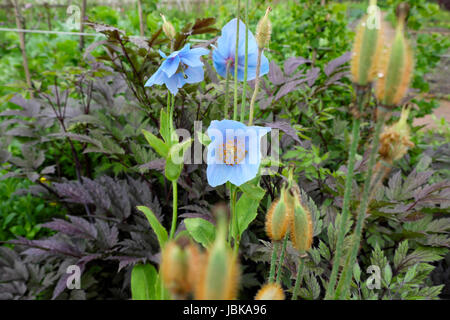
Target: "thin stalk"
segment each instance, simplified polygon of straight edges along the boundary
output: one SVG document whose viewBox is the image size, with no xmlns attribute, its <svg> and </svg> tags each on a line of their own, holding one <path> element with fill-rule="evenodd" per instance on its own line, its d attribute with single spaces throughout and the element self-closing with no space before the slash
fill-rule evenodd
<svg viewBox="0 0 450 320">
<path fill-rule="evenodd" d="M 278 265 L 278 269 L 276 278 L 276 282 L 279 283 L 281 278 L 282 268 L 284 260 L 287 244 L 288 237 L 289 237 L 288 233 L 287 233 L 284 239 L 281 254 L 280 252 L 280 257 Z"/>
<path fill-rule="evenodd" d="M 145 32 L 144 25 L 143 13 L 141 0 L 137 0 L 138 8 L 139 21 L 140 31 L 140 36 L 143 37 Z"/>
<path fill-rule="evenodd" d="M 235 55 L 234 68 L 235 66 L 234 73 L 234 105 L 233 120 L 237 121 L 238 107 L 238 61 L 239 33 L 240 11 L 240 0 L 238 0 L 237 3 L 237 17 L 236 38 L 236 42 Z"/>
<path fill-rule="evenodd" d="M 296 300 L 298 296 L 298 293 L 303 277 L 304 262 L 302 257 L 299 258 L 299 263 L 297 272 L 297 276 L 293 292 L 292 299 L 292 300 Z"/>
<path fill-rule="evenodd" d="M 250 109 L 248 125 L 251 126 L 253 122 L 254 108 L 255 103 L 256 99 L 259 89 L 259 82 L 260 76 L 259 78 L 261 63 L 261 58 L 264 48 L 258 48 L 257 64 L 256 69 L 255 88 L 252 97 L 250 105 Z"/>
<path fill-rule="evenodd" d="M 344 197 L 342 209 L 342 213 L 339 227 L 339 231 L 332 270 L 325 299 L 329 299 L 333 296 L 343 251 L 343 247 L 346 230 L 346 226 L 349 219 L 350 208 L 350 202 L 354 172 L 354 166 L 356 158 L 356 153 L 359 141 L 360 133 L 360 119 L 356 117 L 353 117 L 352 128 L 352 140 L 348 160 L 348 170 L 345 185 Z M 358 101 L 358 108 L 361 112 L 364 101 L 364 92 L 357 95 Z"/>
<path fill-rule="evenodd" d="M 172 181 L 173 191 L 173 205 L 172 222 L 169 239 L 173 239 L 175 232 L 177 220 L 177 202 L 178 198 L 177 189 L 177 181 Z"/>
<path fill-rule="evenodd" d="M 279 244 L 279 242 L 278 241 L 274 241 L 273 244 L 273 250 L 271 260 L 270 270 L 268 282 L 271 283 L 273 283 L 275 275 L 276 263 L 277 255 Z"/>
<path fill-rule="evenodd" d="M 242 123 L 245 121 L 245 117 L 246 99 L 247 101 L 246 92 L 247 87 L 248 69 L 248 43 L 249 23 L 248 12 L 249 0 L 245 0 L 245 23 L 246 27 L 245 40 L 245 55 L 244 72 L 244 76 L 243 89 L 242 96 L 241 109 L 240 120 Z"/>
<path fill-rule="evenodd" d="M 380 112 L 380 113 L 376 123 L 372 146 L 369 156 L 369 161 L 364 183 L 364 188 L 362 198 L 357 217 L 355 230 L 352 239 L 353 241 L 350 253 L 348 257 L 337 287 L 335 294 L 335 299 L 343 299 L 347 297 L 349 293 L 352 276 L 353 265 L 356 261 L 357 254 L 359 249 L 362 231 L 363 226 L 368 205 L 368 200 L 370 192 L 370 186 L 372 179 L 372 174 L 376 159 L 376 156 L 378 152 L 380 134 L 384 123 L 385 115 L 384 111 Z"/>
<path fill-rule="evenodd" d="M 224 119 L 228 119 L 229 98 L 229 86 L 230 74 L 230 70 L 231 62 L 229 61 L 226 66 L 226 76 L 225 91 L 225 95 L 224 114 Z"/>
<path fill-rule="evenodd" d="M 83 34 L 84 32 L 84 22 L 86 14 L 87 4 L 87 0 L 83 0 L 82 3 L 81 9 L 80 26 L 80 33 Z M 79 45 L 80 51 L 83 51 L 84 47 L 84 36 L 82 35 L 80 35 L 80 40 Z"/>
<path fill-rule="evenodd" d="M 234 250 L 237 255 L 240 243 L 239 233 L 238 220 L 236 210 L 236 204 L 237 188 L 233 186 L 231 190 L 230 188 L 231 199 L 230 197 L 231 205 L 232 215 L 234 226 L 235 235 L 234 242 Z M 229 185 L 232 186 L 232 184 Z"/>
</svg>

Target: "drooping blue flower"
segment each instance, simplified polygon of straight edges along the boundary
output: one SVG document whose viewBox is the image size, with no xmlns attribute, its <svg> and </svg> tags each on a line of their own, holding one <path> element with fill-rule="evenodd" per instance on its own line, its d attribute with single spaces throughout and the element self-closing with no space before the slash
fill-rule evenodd
<svg viewBox="0 0 450 320">
<path fill-rule="evenodd" d="M 148 80 L 144 86 L 152 86 L 155 84 L 160 85 L 165 84 L 166 86 L 173 95 L 177 94 L 179 88 L 183 87 L 183 85 L 187 83 L 191 84 L 203 81 L 204 77 L 203 63 L 200 59 L 201 56 L 209 53 L 209 50 L 202 48 L 198 48 L 190 49 L 190 44 L 186 44 L 181 50 L 173 52 L 167 57 L 163 52 L 159 51 L 160 55 L 164 58 L 164 60 L 160 67 Z"/>
<path fill-rule="evenodd" d="M 221 36 L 217 42 L 217 46 L 213 52 L 212 56 L 215 69 L 222 77 L 226 78 L 226 70 L 228 61 L 231 64 L 229 70 L 234 77 L 234 66 L 236 46 L 236 33 L 237 21 L 235 17 L 223 27 Z M 256 78 L 256 70 L 258 51 L 258 46 L 255 38 L 249 29 L 248 36 L 248 57 L 247 80 L 249 81 Z M 245 25 L 240 19 L 239 24 L 239 34 L 238 57 L 238 81 L 244 81 L 245 59 Z M 267 58 L 262 53 L 261 61 L 260 76 L 266 75 L 269 71 L 269 63 Z"/>
<path fill-rule="evenodd" d="M 248 126 L 238 121 L 228 120 L 213 120 L 207 130 L 207 134 L 211 138 L 211 142 L 208 147 L 207 160 L 207 179 L 209 184 L 213 187 L 223 184 L 228 181 L 238 186 L 256 177 L 261 163 L 261 138 L 271 131 L 270 127 Z"/>
</svg>

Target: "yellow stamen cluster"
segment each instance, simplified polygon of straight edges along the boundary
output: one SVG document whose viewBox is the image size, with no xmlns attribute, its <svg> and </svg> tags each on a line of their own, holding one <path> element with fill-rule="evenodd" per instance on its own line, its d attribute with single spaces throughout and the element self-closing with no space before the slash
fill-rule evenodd
<svg viewBox="0 0 450 320">
<path fill-rule="evenodd" d="M 245 146 L 245 141 L 242 139 L 232 138 L 234 139 L 228 139 L 224 144 L 219 146 L 218 151 L 218 156 L 219 160 L 226 164 L 231 166 L 239 164 L 244 160 L 247 153 Z"/>
</svg>

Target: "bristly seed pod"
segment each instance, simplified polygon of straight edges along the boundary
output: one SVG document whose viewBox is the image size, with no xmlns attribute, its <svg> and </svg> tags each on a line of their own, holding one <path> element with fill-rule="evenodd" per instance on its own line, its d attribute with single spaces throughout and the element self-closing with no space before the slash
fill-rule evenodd
<svg viewBox="0 0 450 320">
<path fill-rule="evenodd" d="M 206 259 L 205 253 L 199 250 L 198 246 L 194 244 L 190 244 L 186 247 L 187 261 L 188 261 L 187 280 L 189 288 L 192 293 L 196 292 L 202 276 L 203 269 Z"/>
<path fill-rule="evenodd" d="M 407 93 L 413 70 L 413 58 L 412 51 L 404 35 L 404 26 L 405 12 L 400 12 L 399 20 L 397 25 L 395 37 L 390 48 L 385 49 L 381 56 L 379 68 L 378 80 L 376 86 L 375 94 L 377 99 L 383 106 L 390 107 L 398 106 Z"/>
<path fill-rule="evenodd" d="M 256 39 L 258 46 L 260 49 L 267 48 L 269 45 L 271 37 L 272 28 L 270 20 L 268 16 L 271 11 L 272 10 L 270 6 L 269 6 L 266 11 L 265 15 L 260 20 L 258 23 L 256 30 Z"/>
<path fill-rule="evenodd" d="M 255 297 L 255 300 L 283 300 L 285 299 L 285 295 L 281 287 L 278 283 L 268 283 L 270 284 L 265 284 L 258 292 Z"/>
<path fill-rule="evenodd" d="M 187 272 L 188 268 L 187 257 L 185 251 L 174 241 L 170 241 L 172 242 L 167 243 L 162 252 L 161 258 L 160 271 L 161 276 L 164 283 L 167 289 L 175 295 L 183 295 L 187 294 L 190 290 L 189 285 L 187 281 Z"/>
<path fill-rule="evenodd" d="M 362 19 L 356 30 L 356 34 L 352 52 L 351 69 L 352 81 L 357 84 L 363 86 L 367 85 L 376 79 L 378 58 L 383 48 L 383 31 L 381 22 L 379 9 L 376 4 L 376 0 L 370 0 L 369 14 Z"/>
<path fill-rule="evenodd" d="M 399 121 L 392 125 L 385 128 L 383 132 L 380 136 L 380 143 L 379 154 L 382 159 L 387 162 L 391 163 L 401 158 L 405 155 L 409 148 L 415 146 L 410 139 L 410 129 L 407 123 L 407 119 L 409 114 L 409 109 L 403 108 Z"/>
<path fill-rule="evenodd" d="M 293 247 L 302 252 L 308 251 L 311 247 L 313 238 L 313 228 L 312 217 L 310 212 L 307 207 L 302 204 L 301 202 L 299 193 L 294 189 L 293 196 L 289 194 L 289 201 L 293 203 L 294 208 L 290 227 L 291 231 L 291 239 Z"/>
<path fill-rule="evenodd" d="M 238 261 L 236 256 L 226 242 L 226 221 L 223 220 L 225 223 L 219 223 L 216 239 L 213 245 L 208 251 L 207 261 L 202 269 L 200 281 L 195 294 L 195 298 L 199 300 L 232 300 L 236 299 L 240 274 Z"/>
<path fill-rule="evenodd" d="M 170 22 L 166 20 L 165 16 L 162 13 L 161 16 L 163 20 L 163 25 L 162 27 L 163 31 L 167 37 L 171 40 L 172 40 L 175 38 L 176 34 L 175 28 L 174 27 Z"/>
<path fill-rule="evenodd" d="M 287 191 L 284 186 L 281 190 L 280 198 L 275 200 L 271 205 L 266 215 L 265 229 L 267 234 L 272 241 L 278 241 L 283 239 L 287 231 L 291 217 L 293 213 L 293 206 L 287 200 Z"/>
</svg>

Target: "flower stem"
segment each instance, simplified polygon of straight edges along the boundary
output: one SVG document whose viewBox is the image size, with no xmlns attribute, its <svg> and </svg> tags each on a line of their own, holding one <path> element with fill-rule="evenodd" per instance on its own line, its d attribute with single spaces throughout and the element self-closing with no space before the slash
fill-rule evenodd
<svg viewBox="0 0 450 320">
<path fill-rule="evenodd" d="M 237 121 L 238 110 L 238 57 L 239 37 L 239 33 L 240 11 L 240 0 L 238 0 L 237 3 L 237 17 L 236 38 L 236 42 L 235 55 L 234 68 L 235 66 L 234 73 L 234 105 L 233 120 Z"/>
<path fill-rule="evenodd" d="M 304 262 L 302 257 L 300 257 L 299 260 L 298 268 L 297 272 L 297 276 L 293 292 L 292 299 L 292 300 L 296 300 L 298 295 L 298 291 L 300 287 L 301 281 L 302 283 L 303 276 Z"/>
<path fill-rule="evenodd" d="M 379 139 L 382 127 L 383 127 L 385 116 L 385 111 L 381 109 L 375 127 L 375 131 L 373 139 L 372 146 L 369 156 L 368 168 L 365 176 L 364 187 L 362 198 L 357 216 L 356 225 L 352 239 L 353 241 L 349 255 L 347 258 L 346 264 L 341 275 L 335 294 L 335 299 L 345 299 L 349 293 L 353 270 L 353 265 L 354 265 L 360 244 L 362 230 L 368 205 L 368 200 L 370 192 L 370 187 L 372 179 L 372 174 L 376 159 L 376 156 L 378 152 L 379 144 Z"/>
<path fill-rule="evenodd" d="M 283 243 L 282 250 L 280 254 L 280 257 L 278 265 L 278 269 L 276 277 L 276 282 L 279 283 L 280 283 L 281 275 L 282 271 L 282 267 L 284 260 L 287 244 L 288 236 L 288 232 L 285 236 Z"/>
<path fill-rule="evenodd" d="M 243 123 L 245 120 L 245 110 L 247 97 L 246 96 L 247 83 L 248 73 L 248 43 L 249 23 L 248 12 L 249 0 L 245 0 L 245 23 L 246 27 L 245 40 L 245 56 L 244 73 L 244 77 L 243 88 L 242 97 L 241 108 L 240 121 Z"/>
<path fill-rule="evenodd" d="M 177 181 L 175 180 L 176 181 L 172 181 L 173 191 L 173 207 L 172 222 L 169 239 L 173 239 L 175 232 L 177 220 L 177 197 L 178 199 L 177 190 Z"/>
<path fill-rule="evenodd" d="M 275 274 L 276 263 L 278 248 L 279 244 L 278 241 L 274 241 L 273 244 L 273 250 L 271 260 L 270 270 L 268 282 L 271 283 L 273 283 Z"/>
<path fill-rule="evenodd" d="M 261 63 L 261 59 L 262 53 L 264 49 L 262 48 L 258 48 L 258 52 L 256 69 L 255 88 L 252 97 L 251 101 L 248 125 L 251 126 L 253 123 L 254 106 L 259 89 L 259 78 Z"/>
<path fill-rule="evenodd" d="M 333 266 L 326 294 L 325 299 L 329 299 L 333 296 L 343 250 L 343 245 L 346 232 L 346 228 L 349 217 L 350 196 L 351 197 L 354 172 L 354 166 L 356 158 L 356 153 L 359 141 L 360 131 L 360 119 L 357 117 L 353 117 L 352 130 L 352 138 L 351 146 L 349 151 L 347 175 L 345 183 L 344 200 L 343 199 L 342 213 L 340 221 L 338 237 L 335 252 Z M 365 92 L 359 92 L 357 96 L 358 102 L 358 108 L 361 113 L 363 107 Z"/>
<path fill-rule="evenodd" d="M 231 198 L 231 205 L 233 218 L 234 228 L 235 237 L 234 238 L 234 250 L 236 254 L 238 253 L 240 242 L 239 230 L 238 223 L 238 219 L 236 211 L 236 201 L 237 191 L 237 187 L 233 187 L 232 189 Z"/>
<path fill-rule="evenodd" d="M 229 89 L 230 71 L 230 67 L 231 63 L 229 62 L 227 62 L 226 67 L 226 75 L 225 92 L 225 96 L 224 115 L 224 119 L 228 119 L 229 98 Z"/>
</svg>

